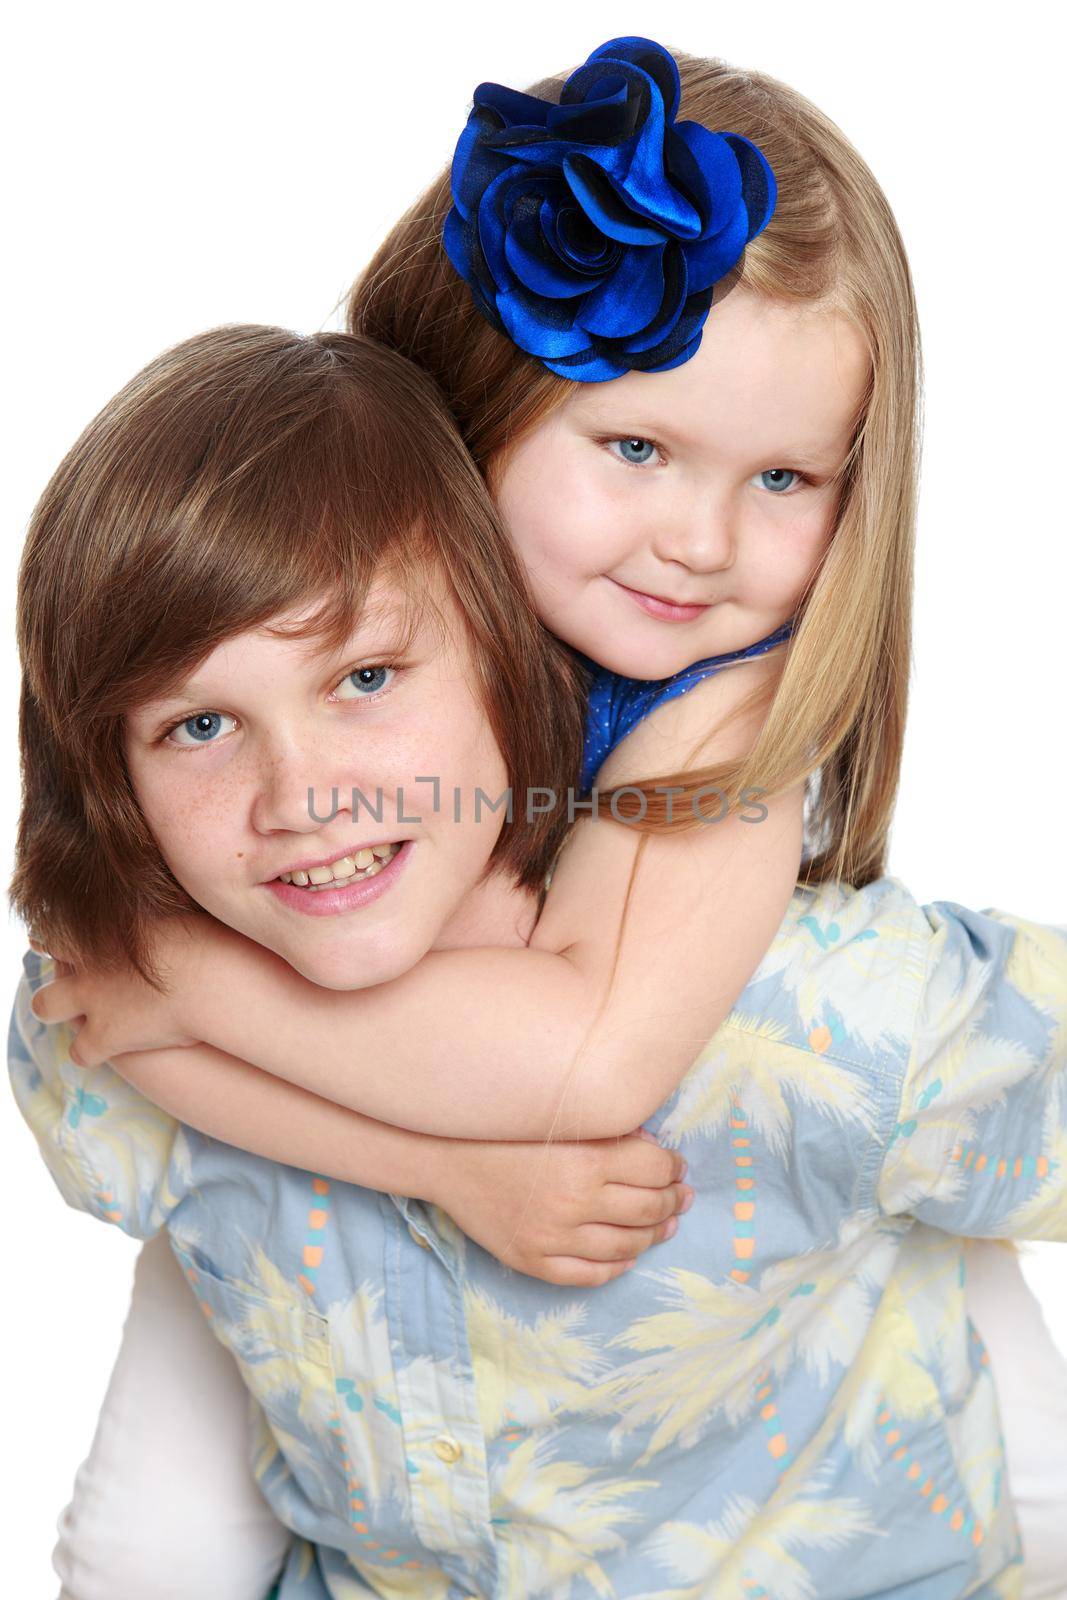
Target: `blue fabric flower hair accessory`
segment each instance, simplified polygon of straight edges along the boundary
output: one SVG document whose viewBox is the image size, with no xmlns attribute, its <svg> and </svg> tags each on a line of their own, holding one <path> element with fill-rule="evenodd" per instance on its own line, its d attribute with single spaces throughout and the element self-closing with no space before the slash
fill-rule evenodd
<svg viewBox="0 0 1067 1600">
<path fill-rule="evenodd" d="M 604 44 L 567 80 L 558 105 L 493 84 L 480 84 L 451 166 L 452 206 L 444 226 L 444 248 L 488 321 L 552 371 L 577 381 L 603 382 L 632 370 L 665 371 L 695 354 L 712 300 L 713 286 L 735 266 L 748 242 L 767 226 L 778 192 L 772 169 L 757 146 L 739 134 L 709 131 L 694 121 L 675 122 L 681 92 L 677 63 L 667 50 L 647 38 L 625 37 Z"/>
</svg>

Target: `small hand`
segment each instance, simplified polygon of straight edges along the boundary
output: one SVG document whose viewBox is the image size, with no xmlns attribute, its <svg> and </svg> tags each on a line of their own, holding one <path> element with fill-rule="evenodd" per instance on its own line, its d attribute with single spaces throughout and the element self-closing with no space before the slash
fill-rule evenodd
<svg viewBox="0 0 1067 1600">
<path fill-rule="evenodd" d="M 556 1143 L 464 1141 L 464 1158 L 446 1160 L 433 1198 L 467 1234 L 507 1266 L 553 1284 L 578 1287 L 599 1286 L 623 1274 L 649 1246 L 671 1237 L 677 1228 L 676 1216 L 691 1203 L 692 1189 L 680 1182 L 686 1167 L 680 1155 L 661 1146 L 639 1130 L 620 1139 Z"/>
<path fill-rule="evenodd" d="M 131 965 L 112 970 L 77 968 L 64 957 L 64 952 L 53 949 L 55 978 L 35 992 L 30 1008 L 39 1019 L 49 1024 L 69 1022 L 76 1030 L 68 1053 L 77 1066 L 93 1068 L 121 1053 L 189 1045 L 198 1041 L 184 1020 L 195 1012 L 195 996 L 204 966 L 207 916 L 172 917 L 160 923 L 152 944 L 152 954 L 166 989 L 160 994 Z M 32 946 L 40 951 L 41 946 L 31 939 Z"/>
</svg>

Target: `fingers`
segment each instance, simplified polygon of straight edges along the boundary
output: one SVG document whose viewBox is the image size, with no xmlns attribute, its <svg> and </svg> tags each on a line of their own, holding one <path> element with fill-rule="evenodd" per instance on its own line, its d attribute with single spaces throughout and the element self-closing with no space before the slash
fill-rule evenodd
<svg viewBox="0 0 1067 1600">
<path fill-rule="evenodd" d="M 634 1258 L 620 1263 L 603 1263 L 573 1256 L 562 1255 L 545 1258 L 535 1276 L 559 1286 L 588 1288 L 600 1286 L 621 1276 L 636 1264 Z"/>
<path fill-rule="evenodd" d="M 677 1234 L 681 1210 L 688 1210 L 695 1196 L 688 1185 L 675 1184 L 662 1189 L 638 1189 L 620 1185 L 607 1185 L 599 1197 L 613 1220 L 581 1224 L 561 1234 L 558 1242 L 582 1254 L 544 1254 L 535 1275 L 560 1285 L 593 1287 L 607 1282 L 632 1266 L 640 1254 Z"/>
<path fill-rule="evenodd" d="M 560 1255 L 544 1257 L 537 1275 L 560 1285 L 579 1287 L 594 1287 L 612 1280 L 636 1265 L 638 1256 L 653 1245 L 674 1236 L 678 1226 L 677 1217 L 672 1217 L 655 1228 L 615 1228 L 592 1224 L 576 1230 L 572 1236 L 577 1246 L 589 1254 L 582 1256 Z"/>
<path fill-rule="evenodd" d="M 655 1245 L 674 1237 L 678 1229 L 680 1219 L 675 1215 L 652 1227 L 618 1227 L 601 1224 L 585 1224 L 574 1233 L 575 1246 L 585 1258 L 601 1261 L 620 1261 L 643 1253 Z"/>
<path fill-rule="evenodd" d="M 607 1184 L 601 1190 L 596 1201 L 605 1220 L 559 1229 L 556 1240 L 544 1239 L 536 1256 L 523 1263 L 521 1270 L 560 1286 L 595 1287 L 610 1281 L 632 1267 L 643 1252 L 677 1234 L 680 1213 L 689 1210 L 695 1197 L 689 1184 L 673 1184 L 656 1190 L 619 1184 Z M 549 1254 L 553 1242 L 561 1249 L 559 1254 Z"/>
<path fill-rule="evenodd" d="M 605 1161 L 606 1178 L 617 1183 L 644 1187 L 660 1187 L 682 1180 L 687 1170 L 687 1164 L 679 1152 L 665 1148 L 648 1138 L 635 1134 L 627 1137 L 617 1144 Z"/>
<path fill-rule="evenodd" d="M 653 1245 L 672 1237 L 677 1230 L 677 1218 L 673 1218 L 654 1228 L 618 1228 L 596 1224 L 588 1224 L 572 1230 L 561 1236 L 559 1243 L 580 1254 L 573 1257 L 595 1266 L 616 1266 L 621 1269 Z M 542 1263 L 558 1262 L 566 1257 L 546 1253 L 541 1259 Z"/>
<path fill-rule="evenodd" d="M 606 1184 L 596 1198 L 595 1222 L 629 1228 L 638 1228 L 655 1226 L 680 1213 L 686 1200 L 694 1192 L 688 1184 L 673 1184 L 663 1188 L 642 1188 L 618 1184 Z"/>
</svg>

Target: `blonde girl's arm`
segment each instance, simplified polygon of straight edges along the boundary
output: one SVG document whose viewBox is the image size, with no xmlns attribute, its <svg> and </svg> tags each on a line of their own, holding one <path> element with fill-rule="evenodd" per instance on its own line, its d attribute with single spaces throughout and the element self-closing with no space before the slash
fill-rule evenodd
<svg viewBox="0 0 1067 1600">
<path fill-rule="evenodd" d="M 746 821 L 741 813 L 679 834 L 649 836 L 636 872 L 613 984 L 612 970 L 639 833 L 623 824 L 585 818 L 577 824 L 557 866 L 552 888 L 529 947 L 430 951 L 407 975 L 365 991 L 333 991 L 312 985 L 280 959 L 245 940 L 230 940 L 212 955 L 212 982 L 197 988 L 196 1023 L 206 1042 L 324 1098 L 418 1133 L 493 1140 L 531 1140 L 554 1136 L 594 1139 L 627 1133 L 648 1118 L 672 1093 L 707 1040 L 724 1020 L 780 927 L 796 882 L 802 846 L 803 795 L 800 788 L 770 801 L 764 821 Z M 704 731 L 753 687 L 756 661 L 700 683 L 641 723 L 602 768 L 597 785 L 603 789 L 650 771 L 679 770 Z M 755 738 L 756 726 L 740 718 L 698 752 L 701 766 L 742 753 Z"/>
<path fill-rule="evenodd" d="M 16 1099 L 66 1200 L 137 1237 L 149 1238 L 164 1225 L 188 1187 L 188 1127 L 257 1155 L 386 1193 L 398 1193 L 439 1206 L 472 1239 L 510 1268 L 558 1285 L 592 1288 L 619 1276 L 644 1251 L 670 1234 L 691 1190 L 681 1183 L 686 1162 L 643 1129 L 616 1141 L 539 1144 L 440 1139 L 396 1129 L 331 1104 L 204 1045 L 126 1053 L 86 1070 L 71 1059 L 72 1030 L 66 1023 L 47 1024 L 37 1017 L 31 1001 L 72 969 L 32 949 L 25 955 L 9 1033 L 9 1068 Z"/>
<path fill-rule="evenodd" d="M 466 1234 L 508 1267 L 555 1284 L 586 1287 L 601 1285 L 623 1273 L 643 1250 L 667 1237 L 689 1191 L 681 1182 L 686 1166 L 680 1154 L 637 1132 L 623 1140 L 552 1144 L 493 1142 L 439 1138 L 389 1126 L 321 1099 L 207 1046 L 119 1054 L 110 1066 L 149 1101 L 198 1131 L 259 1156 L 374 1190 L 420 1199 L 443 1209 Z"/>
</svg>

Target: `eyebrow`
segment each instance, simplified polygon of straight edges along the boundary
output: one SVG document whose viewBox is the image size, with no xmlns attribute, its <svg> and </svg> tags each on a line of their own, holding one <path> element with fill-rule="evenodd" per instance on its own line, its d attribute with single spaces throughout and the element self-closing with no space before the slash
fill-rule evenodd
<svg viewBox="0 0 1067 1600">
<path fill-rule="evenodd" d="M 307 654 L 324 666 L 333 661 L 338 662 L 372 648 L 387 649 L 387 643 L 379 644 L 375 636 L 389 629 L 405 626 L 406 614 L 404 608 L 392 601 L 363 612 L 357 624 L 339 649 L 316 648 L 313 638 L 303 641 L 308 647 Z M 209 705 L 217 696 L 193 678 L 179 683 L 174 688 L 143 701 L 128 713 L 130 717 L 143 716 L 155 721 L 166 717 L 166 707 L 187 704 Z M 361 635 L 370 635 L 367 646 L 361 645 Z"/>
</svg>

